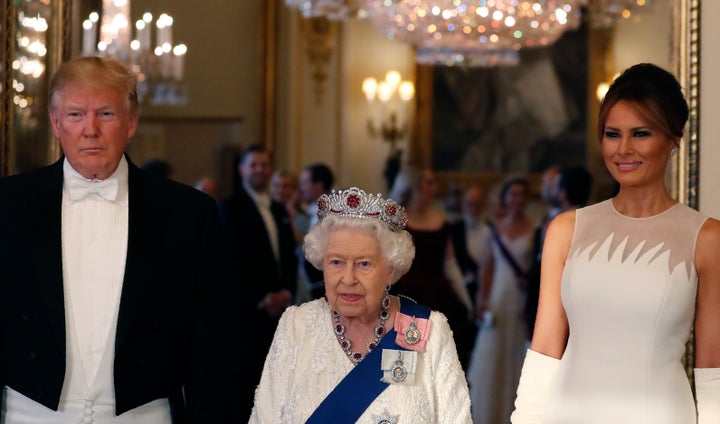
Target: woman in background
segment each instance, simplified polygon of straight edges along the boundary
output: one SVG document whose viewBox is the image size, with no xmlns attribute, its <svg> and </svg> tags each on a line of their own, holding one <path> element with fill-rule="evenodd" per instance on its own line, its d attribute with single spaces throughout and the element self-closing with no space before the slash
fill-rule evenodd
<svg viewBox="0 0 720 424">
<path fill-rule="evenodd" d="M 407 230 L 412 236 L 416 249 L 416 259 L 407 274 L 402 277 L 394 287 L 396 291 L 445 314 L 453 331 L 461 362 L 465 370 L 474 338 L 475 327 L 472 319 L 474 307 L 455 256 L 451 238 L 450 225 L 444 213 L 436 206 L 438 187 L 434 173 L 428 169 L 409 168 L 400 172 L 394 181 L 390 197 L 396 199 L 406 209 L 408 219 Z"/>
<path fill-rule="evenodd" d="M 503 182 L 498 196 L 506 213 L 494 223 L 490 223 L 491 237 L 487 240 L 491 254 L 482 270 L 480 286 L 476 296 L 476 315 L 480 325 L 475 342 L 467 375 L 471 393 L 473 421 L 477 423 L 494 424 L 506 424 L 513 409 L 513 404 L 527 343 L 527 336 L 524 312 L 526 297 L 526 277 L 532 261 L 532 239 L 536 222 L 526 216 L 529 194 L 529 181 L 521 177 L 512 177 Z"/>
</svg>

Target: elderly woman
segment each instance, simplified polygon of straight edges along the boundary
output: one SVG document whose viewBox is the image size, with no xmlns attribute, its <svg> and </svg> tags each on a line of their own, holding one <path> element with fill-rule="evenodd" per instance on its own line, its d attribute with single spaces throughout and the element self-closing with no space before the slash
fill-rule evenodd
<svg viewBox="0 0 720 424">
<path fill-rule="evenodd" d="M 304 248 L 307 259 L 324 273 L 326 297 L 288 308 L 282 316 L 267 358 L 256 395 L 250 423 L 305 423 L 350 422 L 394 424 L 407 423 L 471 423 L 468 389 L 446 318 L 443 314 L 416 303 L 408 298 L 389 295 L 389 289 L 410 267 L 415 251 L 411 236 L 404 229 L 407 220 L 404 209 L 395 202 L 354 188 L 322 196 L 318 201 L 318 216 L 321 220 L 305 238 Z"/>
</svg>

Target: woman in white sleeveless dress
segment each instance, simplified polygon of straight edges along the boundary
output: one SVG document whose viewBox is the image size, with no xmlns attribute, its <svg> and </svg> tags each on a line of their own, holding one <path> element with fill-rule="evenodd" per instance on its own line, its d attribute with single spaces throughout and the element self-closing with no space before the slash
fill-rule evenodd
<svg viewBox="0 0 720 424">
<path fill-rule="evenodd" d="M 670 73 L 652 64 L 641 64 L 628 68 L 612 85 L 600 107 L 598 134 L 606 167 L 620 186 L 616 196 L 598 204 L 559 215 L 550 223 L 543 251 L 540 298 L 533 340 L 526 356 L 512 419 L 513 424 L 543 423 L 624 424 L 720 424 L 720 265 L 720 222 L 677 202 L 667 191 L 664 177 L 668 161 L 677 151 L 689 113 L 680 85 Z M 682 361 L 692 326 L 695 330 L 695 400 Z"/>
<path fill-rule="evenodd" d="M 473 422 L 485 424 L 508 424 L 527 344 L 526 322 L 523 315 L 526 295 L 526 283 L 524 276 L 531 264 L 532 238 L 536 223 L 525 215 L 528 200 L 529 184 L 526 179 L 514 177 L 504 182 L 499 195 L 506 210 L 505 216 L 494 224 L 493 235 L 488 240 L 492 254 L 484 266 L 481 284 L 476 297 L 478 319 L 483 320 L 478 331 L 467 374 L 470 391 Z"/>
</svg>

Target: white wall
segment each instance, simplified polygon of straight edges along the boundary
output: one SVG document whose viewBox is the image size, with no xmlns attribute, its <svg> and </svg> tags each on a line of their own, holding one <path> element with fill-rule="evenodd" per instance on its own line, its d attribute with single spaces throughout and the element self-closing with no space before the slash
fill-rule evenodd
<svg viewBox="0 0 720 424">
<path fill-rule="evenodd" d="M 379 138 L 372 138 L 367 129 L 368 119 L 373 112 L 378 112 L 378 101 L 373 105 L 376 109 L 370 110 L 361 88 L 363 79 L 367 77 L 373 77 L 381 81 L 388 70 L 394 69 L 400 72 L 404 79 L 414 80 L 414 53 L 409 45 L 387 39 L 366 20 L 353 20 L 346 23 L 343 44 L 343 64 L 344 80 L 341 86 L 342 108 L 344 112 L 342 123 L 343 150 L 342 155 L 342 169 L 338 170 L 338 183 L 342 186 L 354 185 L 373 193 L 386 193 L 385 183 L 382 175 L 386 158 L 390 150 L 390 145 Z M 404 151 L 404 158 L 407 159 L 407 138 L 397 145 Z"/>
<path fill-rule="evenodd" d="M 716 218 L 720 218 L 720 191 L 718 187 L 720 180 L 720 167 L 717 162 L 720 157 L 720 145 L 717 141 L 720 130 L 720 120 L 717 116 L 720 112 L 720 62 L 720 51 L 714 46 L 720 38 L 720 27 L 716 23 L 720 16 L 720 3 L 716 0 L 705 0 L 700 2 L 702 10 L 701 27 L 701 56 L 700 61 L 701 71 L 700 94 L 700 176 L 699 205 L 702 212 Z"/>
<path fill-rule="evenodd" d="M 671 71 L 672 37 L 672 17 L 673 13 L 671 0 L 657 0 L 649 2 L 644 10 L 627 20 L 619 21 L 615 30 L 613 56 L 614 72 L 619 72 L 635 64 L 642 62 L 653 63 Z"/>
</svg>

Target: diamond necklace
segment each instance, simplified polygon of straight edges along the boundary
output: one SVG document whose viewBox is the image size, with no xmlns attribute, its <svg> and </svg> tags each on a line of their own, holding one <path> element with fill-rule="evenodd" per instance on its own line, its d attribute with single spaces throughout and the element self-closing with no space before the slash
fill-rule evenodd
<svg viewBox="0 0 720 424">
<path fill-rule="evenodd" d="M 344 336 L 346 329 L 345 325 L 340 320 L 340 314 L 336 311 L 332 309 L 332 316 L 334 317 L 335 321 L 334 331 L 338 338 L 340 345 L 345 353 L 349 356 L 352 362 L 356 365 L 362 361 L 366 355 L 376 348 L 385 332 L 384 324 L 389 319 L 390 315 L 389 309 L 390 301 L 386 290 L 386 293 L 381 303 L 382 308 L 380 314 L 380 321 L 374 330 L 374 338 L 366 343 L 366 347 L 367 353 L 351 350 L 351 342 Z"/>
</svg>

